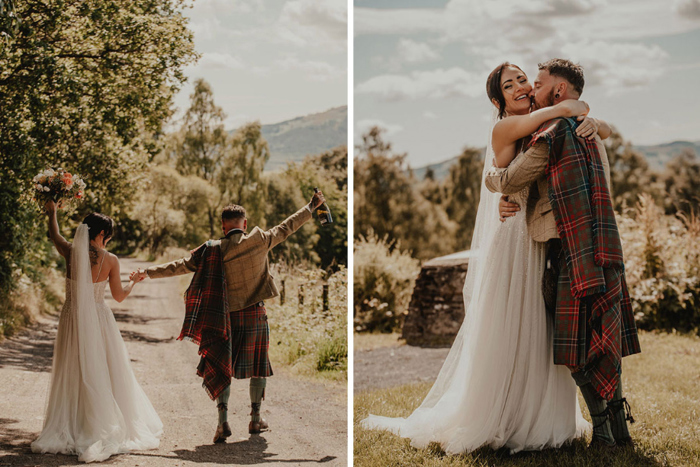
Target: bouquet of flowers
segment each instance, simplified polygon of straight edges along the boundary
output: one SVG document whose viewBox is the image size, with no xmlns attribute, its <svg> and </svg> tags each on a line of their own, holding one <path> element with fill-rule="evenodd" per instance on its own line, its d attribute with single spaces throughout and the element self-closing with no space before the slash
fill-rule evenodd
<svg viewBox="0 0 700 467">
<path fill-rule="evenodd" d="M 84 194 L 85 183 L 78 175 L 74 175 L 61 168 L 49 168 L 36 175 L 33 179 L 35 193 L 34 197 L 42 207 L 50 200 L 62 205 L 82 198 Z"/>
</svg>

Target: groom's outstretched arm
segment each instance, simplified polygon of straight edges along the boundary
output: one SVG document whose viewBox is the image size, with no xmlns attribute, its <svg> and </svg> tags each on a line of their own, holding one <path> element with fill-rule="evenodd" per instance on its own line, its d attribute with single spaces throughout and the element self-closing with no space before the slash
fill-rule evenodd
<svg viewBox="0 0 700 467">
<path fill-rule="evenodd" d="M 162 278 L 191 273 L 196 271 L 196 265 L 191 255 L 188 257 L 177 260 L 167 263 L 147 268 L 145 272 L 149 278 L 154 279 Z"/>
<path fill-rule="evenodd" d="M 488 170 L 485 180 L 486 187 L 492 192 L 506 194 L 514 194 L 529 186 L 544 174 L 549 160 L 549 144 L 544 142 L 539 142 L 522 154 L 516 157 L 507 168 L 502 168 L 493 167 Z"/>
</svg>

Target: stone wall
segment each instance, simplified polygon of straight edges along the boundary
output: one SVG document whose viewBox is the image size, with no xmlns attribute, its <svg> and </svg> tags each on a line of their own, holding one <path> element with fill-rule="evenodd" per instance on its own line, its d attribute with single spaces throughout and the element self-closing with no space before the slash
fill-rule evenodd
<svg viewBox="0 0 700 467">
<path fill-rule="evenodd" d="M 423 265 L 415 284 L 408 310 L 402 330 L 402 337 L 408 344 L 428 347 L 445 346 L 451 345 L 459 330 L 465 314 L 462 292 L 466 275 L 470 251 L 464 251 L 431 260 Z"/>
</svg>

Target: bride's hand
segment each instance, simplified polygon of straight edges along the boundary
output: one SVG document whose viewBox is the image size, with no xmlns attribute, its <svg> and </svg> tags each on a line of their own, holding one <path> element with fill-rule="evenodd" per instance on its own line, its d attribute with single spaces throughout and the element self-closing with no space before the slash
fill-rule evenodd
<svg viewBox="0 0 700 467">
<path fill-rule="evenodd" d="M 572 117 L 584 115 L 587 115 L 590 109 L 588 105 L 585 101 L 572 99 L 568 99 L 556 105 L 562 108 L 565 117 Z"/>
<path fill-rule="evenodd" d="M 577 128 L 576 131 L 577 136 L 583 137 L 591 140 L 594 139 L 599 129 L 599 124 L 597 120 L 593 118 L 586 116 L 580 116 L 577 120 L 581 122 Z"/>
<path fill-rule="evenodd" d="M 45 204 L 44 208 L 47 214 L 56 213 L 58 207 L 56 203 L 52 200 L 48 200 Z"/>
</svg>

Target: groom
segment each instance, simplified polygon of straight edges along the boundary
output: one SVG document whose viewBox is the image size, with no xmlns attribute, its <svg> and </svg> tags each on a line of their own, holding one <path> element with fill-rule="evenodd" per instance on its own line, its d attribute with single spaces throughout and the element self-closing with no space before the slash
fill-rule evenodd
<svg viewBox="0 0 700 467">
<path fill-rule="evenodd" d="M 542 125 L 533 136 L 528 150 L 519 156 L 506 168 L 490 168 L 485 181 L 489 190 L 507 195 L 531 187 L 526 212 L 528 230 L 533 240 L 547 243 L 547 271 L 558 270 L 555 295 L 554 332 L 554 363 L 567 365 L 586 402 L 594 425 L 592 446 L 633 445 L 626 422 L 634 420 L 624 412 L 630 408 L 622 396 L 621 357 L 641 352 L 626 284 L 619 235 L 611 203 L 609 165 L 604 146 L 598 137 L 594 141 L 578 138 L 575 133 L 577 122 L 573 119 L 555 119 Z M 553 59 L 538 65 L 539 72 L 531 94 L 536 109 L 554 105 L 566 99 L 579 99 L 585 83 L 582 67 L 567 60 Z M 509 217 L 517 207 L 501 202 L 501 217 Z"/>
<path fill-rule="evenodd" d="M 199 353 L 202 357 L 197 373 L 204 378 L 204 386 L 211 398 L 217 400 L 219 419 L 213 442 L 222 442 L 232 434 L 227 418 L 227 406 L 230 393 L 231 376 L 237 379 L 250 379 L 251 417 L 249 433 L 258 433 L 270 427 L 260 415 L 261 402 L 264 398 L 267 377 L 273 375 L 268 356 L 269 330 L 264 300 L 280 295 L 270 272 L 267 253 L 312 218 L 312 212 L 326 201 L 321 191 L 315 193 L 310 202 L 280 224 L 266 231 L 256 227 L 248 234 L 245 208 L 238 205 L 228 205 L 221 214 L 224 237 L 217 241 L 210 241 L 195 249 L 189 257 L 132 273 L 132 279 L 136 280 L 164 278 L 194 272 L 193 280 L 186 293 L 186 314 L 180 339 L 187 338 L 200 345 Z"/>
</svg>

